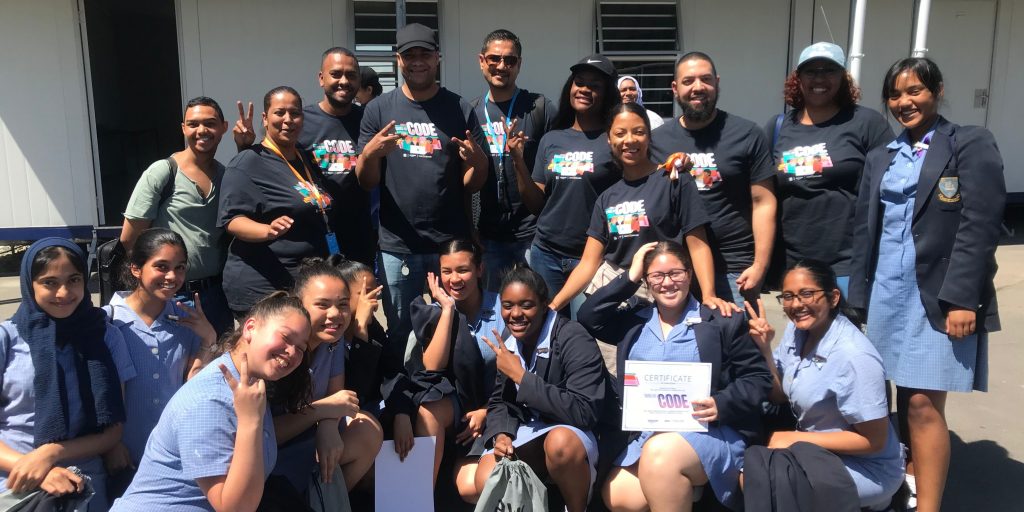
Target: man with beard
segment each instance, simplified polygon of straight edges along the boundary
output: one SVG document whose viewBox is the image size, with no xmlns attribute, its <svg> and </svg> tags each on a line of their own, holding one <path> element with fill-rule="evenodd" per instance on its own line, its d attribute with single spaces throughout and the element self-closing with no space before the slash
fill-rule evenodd
<svg viewBox="0 0 1024 512">
<path fill-rule="evenodd" d="M 472 106 L 458 95 L 439 86 L 436 81 L 441 55 L 434 30 L 414 22 L 397 31 L 396 58 L 405 84 L 371 101 L 364 110 L 357 150 L 360 154 L 356 170 L 360 186 L 369 191 L 380 184 L 380 255 L 378 268 L 386 284 L 384 299 L 388 325 L 395 339 L 404 340 L 410 331 L 409 303 L 423 291 L 428 272 L 438 273 L 440 245 L 455 238 L 469 238 L 470 224 L 465 206 L 468 197 L 482 187 L 488 170 L 487 156 L 480 147 L 487 144 Z"/>
<path fill-rule="evenodd" d="M 311 152 L 327 181 L 328 192 L 335 201 L 330 212 L 332 225 L 338 227 L 338 240 L 341 251 L 347 258 L 366 264 L 372 268 L 376 259 L 377 235 L 372 225 L 370 193 L 361 187 L 356 176 L 356 144 L 363 115 L 362 107 L 353 104 L 360 86 L 360 68 L 355 55 L 347 48 L 333 47 L 324 52 L 318 77 L 325 96 L 317 103 L 304 107 L 305 119 L 299 142 L 299 146 Z"/>
<path fill-rule="evenodd" d="M 655 160 L 665 160 L 675 153 L 686 153 L 693 164 L 691 172 L 712 222 L 708 238 L 715 252 L 716 290 L 722 298 L 731 289 L 733 300 L 742 307 L 744 298 L 754 302 L 760 290 L 770 260 L 775 233 L 776 201 L 774 194 L 774 171 L 767 141 L 761 129 L 750 121 L 717 109 L 719 81 L 714 63 L 709 56 L 701 52 L 689 52 L 676 61 L 672 90 L 683 114 L 676 122 L 669 122 L 653 132 L 651 150 Z"/>
<path fill-rule="evenodd" d="M 543 95 L 518 88 L 516 81 L 523 64 L 521 42 L 517 36 L 508 30 L 498 29 L 488 35 L 478 56 L 480 68 L 488 88 L 486 93 L 472 102 L 478 119 L 487 138 L 490 167 L 484 187 L 480 192 L 478 231 L 484 250 L 485 287 L 496 292 L 504 272 L 517 263 L 525 263 L 535 233 L 536 219 L 523 204 L 516 185 L 515 159 L 507 150 L 507 128 L 513 128 L 526 136 L 523 152 L 523 161 L 528 171 L 533 169 L 539 141 L 552 125 L 557 110 Z"/>
</svg>

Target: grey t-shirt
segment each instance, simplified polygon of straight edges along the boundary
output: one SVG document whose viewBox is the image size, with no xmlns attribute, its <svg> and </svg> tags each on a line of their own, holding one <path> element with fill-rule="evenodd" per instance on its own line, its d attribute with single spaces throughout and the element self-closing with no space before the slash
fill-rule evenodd
<svg viewBox="0 0 1024 512">
<path fill-rule="evenodd" d="M 213 177 L 209 195 L 204 199 L 197 184 L 176 168 L 172 168 L 167 158 L 153 163 L 144 171 L 136 185 L 123 215 L 130 220 L 150 220 L 152 227 L 167 228 L 179 234 L 184 240 L 188 254 L 187 280 L 193 280 L 220 275 L 224 264 L 226 253 L 226 237 L 223 229 L 217 226 L 217 222 L 221 180 L 225 169 L 221 163 L 214 161 L 216 171 Z M 161 195 L 172 171 L 174 180 L 173 193 L 161 203 Z"/>
</svg>

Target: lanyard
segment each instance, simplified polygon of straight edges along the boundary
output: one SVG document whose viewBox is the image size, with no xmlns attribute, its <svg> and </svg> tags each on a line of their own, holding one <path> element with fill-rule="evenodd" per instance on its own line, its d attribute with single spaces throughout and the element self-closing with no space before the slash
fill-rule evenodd
<svg viewBox="0 0 1024 512">
<path fill-rule="evenodd" d="M 276 145 L 269 137 L 264 137 L 262 144 L 283 160 L 299 182 L 305 185 L 313 195 L 315 199 L 317 208 L 323 217 L 326 226 L 330 231 L 330 225 L 328 221 L 325 209 L 326 207 L 324 200 L 317 186 L 314 184 L 313 179 L 305 161 L 300 156 L 299 158 L 302 163 L 306 178 L 305 180 L 284 156 L 280 150 Z"/>
<path fill-rule="evenodd" d="M 487 130 L 492 133 L 495 140 L 495 145 L 499 148 L 498 157 L 498 168 L 496 173 L 498 201 L 501 203 L 504 195 L 504 162 L 507 151 L 506 147 L 508 136 L 503 125 L 500 136 L 493 128 L 489 114 L 489 110 L 487 104 L 491 97 L 490 90 L 484 95 L 483 108 Z M 521 90 L 517 87 L 510 102 L 507 114 L 504 119 L 510 123 L 516 100 Z"/>
</svg>

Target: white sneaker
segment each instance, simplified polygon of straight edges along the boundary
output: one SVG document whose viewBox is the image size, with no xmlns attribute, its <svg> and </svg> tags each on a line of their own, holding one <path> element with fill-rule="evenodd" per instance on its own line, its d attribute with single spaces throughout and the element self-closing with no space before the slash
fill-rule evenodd
<svg viewBox="0 0 1024 512">
<path fill-rule="evenodd" d="M 909 490 L 907 500 L 905 504 L 905 508 L 907 512 L 916 512 L 917 508 L 917 502 L 916 479 L 914 475 L 908 474 L 905 477 L 905 481 Z"/>
</svg>

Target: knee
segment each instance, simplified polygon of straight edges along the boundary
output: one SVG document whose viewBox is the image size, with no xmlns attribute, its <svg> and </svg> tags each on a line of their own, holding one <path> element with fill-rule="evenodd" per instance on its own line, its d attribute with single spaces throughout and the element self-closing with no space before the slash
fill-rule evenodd
<svg viewBox="0 0 1024 512">
<path fill-rule="evenodd" d="M 351 429 L 355 442 L 347 444 L 358 450 L 369 452 L 376 454 L 379 450 L 383 442 L 383 431 L 379 422 L 371 416 L 363 412 L 359 412 L 355 417 L 347 426 L 346 429 Z"/>
<path fill-rule="evenodd" d="M 418 412 L 418 423 L 423 423 L 425 427 L 431 434 L 436 435 L 440 434 L 447 426 L 451 424 L 454 414 L 453 407 L 451 401 L 446 399 L 442 399 L 437 401 L 424 404 L 419 407 Z"/>
<path fill-rule="evenodd" d="M 586 461 L 587 455 L 584 445 L 572 430 L 566 428 L 558 427 L 548 433 L 544 442 L 544 451 L 550 472 L 565 466 L 581 464 Z"/>
<path fill-rule="evenodd" d="M 478 489 L 477 484 L 477 464 L 465 464 L 456 467 L 455 482 L 457 490 L 461 498 L 468 503 L 475 504 L 478 500 L 482 489 Z"/>
<path fill-rule="evenodd" d="M 662 474 L 666 472 L 678 472 L 681 455 L 678 448 L 678 442 L 682 439 L 677 434 L 656 434 L 644 443 L 638 465 L 638 471 L 641 475 L 648 473 L 655 475 Z"/>
<path fill-rule="evenodd" d="M 941 420 L 943 415 L 938 403 L 931 395 L 924 393 L 913 393 L 907 401 L 907 417 L 908 421 L 915 424 L 930 423 Z"/>
<path fill-rule="evenodd" d="M 638 486 L 632 486 L 625 482 L 620 482 L 618 478 L 612 477 L 607 480 L 601 488 L 602 499 L 607 508 L 612 512 L 644 512 L 648 510 L 647 502 Z"/>
</svg>

